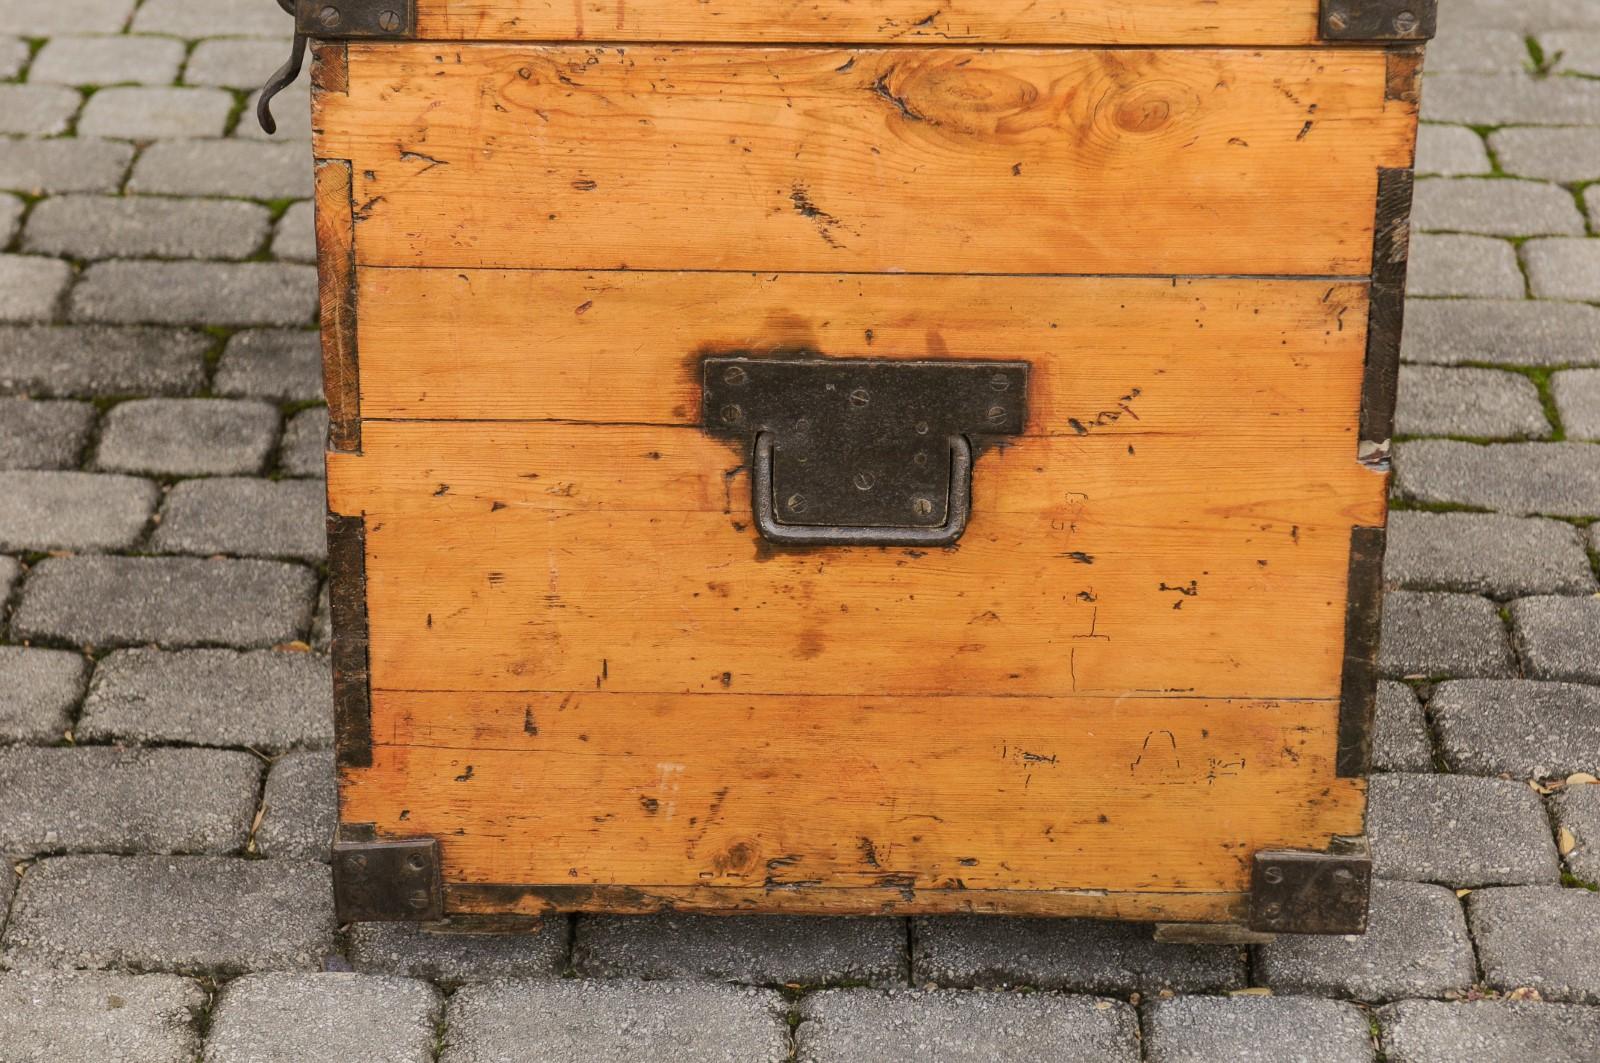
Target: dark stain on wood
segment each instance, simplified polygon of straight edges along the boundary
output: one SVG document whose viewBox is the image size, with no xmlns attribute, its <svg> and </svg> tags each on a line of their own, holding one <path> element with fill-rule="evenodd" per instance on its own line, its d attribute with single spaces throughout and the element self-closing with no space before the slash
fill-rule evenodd
<svg viewBox="0 0 1600 1063">
<path fill-rule="evenodd" d="M 330 513 L 327 517 L 330 616 L 332 628 L 331 656 L 337 756 L 339 764 L 350 767 L 370 767 L 372 763 L 372 737 L 365 557 L 365 525 L 363 516 L 344 516 Z"/>
<path fill-rule="evenodd" d="M 1342 777 L 1364 777 L 1370 769 L 1377 683 L 1377 657 L 1381 627 L 1383 581 L 1382 570 L 1387 536 L 1384 528 L 1358 527 L 1352 529 L 1336 764 L 1337 774 Z"/>
</svg>

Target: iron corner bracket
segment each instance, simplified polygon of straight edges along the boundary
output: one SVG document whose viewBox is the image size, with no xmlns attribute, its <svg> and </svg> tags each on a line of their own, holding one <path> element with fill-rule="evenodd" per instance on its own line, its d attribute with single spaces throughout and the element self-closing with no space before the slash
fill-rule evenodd
<svg viewBox="0 0 1600 1063">
<path fill-rule="evenodd" d="M 1337 838 L 1326 852 L 1295 850 L 1266 850 L 1255 853 L 1250 898 L 1249 929 L 1255 932 L 1336 935 L 1365 933 L 1367 925 L 1371 878 L 1371 856 L 1365 837 Z"/>
<path fill-rule="evenodd" d="M 340 825 L 332 845 L 332 867 L 336 914 L 339 923 L 378 921 L 437 922 L 444 918 L 443 891 L 438 841 L 431 837 L 379 839 L 368 825 Z"/>
<path fill-rule="evenodd" d="M 293 0 L 297 33 L 312 39 L 408 39 L 416 36 L 416 0 Z"/>
<path fill-rule="evenodd" d="M 1437 23 L 1437 0 L 1321 0 L 1319 19 L 1320 36 L 1323 40 L 1348 42 L 1419 41 L 1431 39 L 1435 35 Z"/>
</svg>

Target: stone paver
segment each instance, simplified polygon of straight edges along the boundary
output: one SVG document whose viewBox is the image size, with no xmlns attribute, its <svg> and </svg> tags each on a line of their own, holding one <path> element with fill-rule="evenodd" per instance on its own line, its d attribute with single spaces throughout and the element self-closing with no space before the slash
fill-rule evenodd
<svg viewBox="0 0 1600 1063">
<path fill-rule="evenodd" d="M 1491 171 L 1490 160 L 1482 138 L 1473 130 L 1459 126 L 1425 124 L 1419 127 L 1416 154 L 1416 172 L 1420 174 L 1453 176 L 1485 174 Z"/>
<path fill-rule="evenodd" d="M 31 570 L 11 622 L 12 637 L 103 647 L 153 643 L 168 647 L 224 645 L 246 648 L 266 647 L 301 639 L 309 623 L 316 586 L 315 574 L 300 565 L 258 560 L 86 556 L 44 559 Z"/>
<path fill-rule="evenodd" d="M 556 1063 L 637 1063 L 668 1059 L 691 1059 L 703 1063 L 778 1063 L 789 1058 L 786 1006 L 779 995 L 769 990 L 689 983 L 579 981 L 506 981 L 460 988 L 449 1002 L 441 1063 L 491 1063 L 524 1058 L 529 1044 L 539 1044 L 541 1058 Z"/>
<path fill-rule="evenodd" d="M 261 472 L 279 434 L 278 410 L 264 402 L 245 400 L 199 399 L 142 399 L 119 404 L 105 416 L 95 460 L 96 467 L 109 470 L 171 476 L 248 474 Z"/>
<path fill-rule="evenodd" d="M 262 770 L 261 762 L 249 753 L 207 749 L 17 748 L 0 749 L 0 792 L 7 796 L 0 804 L 0 852 L 33 855 L 79 852 L 160 853 L 225 853 L 243 850 L 256 808 Z"/>
<path fill-rule="evenodd" d="M 1520 778 L 1541 778 L 1583 771 L 1600 771 L 1600 689 L 1570 684 L 1512 680 L 1466 680 L 1441 683 L 1430 698 L 1429 710 L 1438 731 L 1440 747 L 1446 762 L 1457 772 L 1484 775 L 1505 774 Z"/>
<path fill-rule="evenodd" d="M 1387 878 L 1438 883 L 1455 887 L 1559 883 L 1559 866 L 1546 815 L 1537 794 L 1524 783 L 1476 777 L 1421 774 L 1390 774 L 1375 777 L 1370 781 L 1367 831 L 1372 849 L 1374 873 Z"/>
<path fill-rule="evenodd" d="M 1515 298 L 1525 295 L 1525 283 L 1514 248 L 1509 242 L 1491 237 L 1455 234 L 1416 235 L 1411 242 L 1408 276 L 1408 292 L 1413 296 Z"/>
<path fill-rule="evenodd" d="M 1433 768 L 1432 742 L 1422 708 L 1415 694 L 1405 684 L 1392 681 L 1381 681 L 1378 688 L 1373 738 L 1373 770 L 1380 772 L 1427 772 Z"/>
<path fill-rule="evenodd" d="M 1510 1001 L 1481 1001 L 1457 1003 L 1417 1000 L 1388 1005 L 1377 1011 L 1387 1063 L 1485 1063 L 1492 1060 L 1559 1060 L 1565 1063 L 1600 1063 L 1600 1008 Z"/>
<path fill-rule="evenodd" d="M 163 85 L 175 80 L 185 53 L 183 42 L 169 38 L 145 36 L 92 35 L 88 36 L 62 36 L 46 41 L 29 67 L 28 80 L 30 84 L 48 83 L 107 86 L 128 83 Z"/>
<path fill-rule="evenodd" d="M 1463 73 L 1515 73 L 1523 71 L 1530 57 L 1524 35 L 1511 29 L 1491 29 L 1463 28 L 1459 23 L 1453 26 L 1447 23 L 1444 31 L 1427 45 L 1425 73 L 1430 75 L 1444 72 Z"/>
<path fill-rule="evenodd" d="M 316 247 L 314 227 L 314 214 L 311 202 L 307 201 L 293 204 L 284 214 L 277 227 L 272 245 L 273 257 L 298 261 L 312 262 L 316 261 Z"/>
<path fill-rule="evenodd" d="M 25 204 L 20 197 L 7 193 L 0 193 L 0 247 L 9 244 L 18 229 Z"/>
<path fill-rule="evenodd" d="M 72 269 L 69 263 L 55 259 L 29 255 L 0 254 L 0 322 L 24 322 L 47 321 L 54 317 L 63 294 L 72 280 Z"/>
<path fill-rule="evenodd" d="M 308 653 L 269 651 L 238 652 L 214 649 L 173 652 L 145 649 L 115 650 L 97 662 L 77 731 L 81 740 L 99 742 L 238 746 L 275 754 L 292 748 L 327 747 L 332 741 L 331 677 L 327 658 Z"/>
<path fill-rule="evenodd" d="M 0 31 L 35 37 L 45 37 L 61 34 L 84 33 L 116 33 L 126 26 L 138 0 L 53 0 L 45 5 L 35 0 L 0 0 Z"/>
<path fill-rule="evenodd" d="M 1512 603 L 1510 609 L 1514 638 L 1528 676 L 1532 678 L 1600 684 L 1600 597 L 1579 598 L 1556 596 L 1542 596 L 1522 599 Z"/>
<path fill-rule="evenodd" d="M 1566 128 L 1513 127 L 1496 130 L 1489 135 L 1489 142 L 1504 171 L 1518 176 L 1561 182 L 1576 182 L 1600 179 L 1600 129 L 1579 127 Z"/>
<path fill-rule="evenodd" d="M 77 321 L 136 324 L 190 324 L 204 322 L 221 325 L 298 325 L 311 323 L 317 300 L 315 268 L 308 265 L 260 262 L 223 263 L 121 260 L 92 263 L 84 272 L 70 299 L 70 314 Z"/>
<path fill-rule="evenodd" d="M 4 142 L 4 150 L 0 150 L 0 187 L 33 194 L 68 192 L 108 192 L 116 190 L 134 156 L 134 145 L 123 142 L 82 138 L 65 139 L 15 139 Z"/>
<path fill-rule="evenodd" d="M 265 788 L 262 801 L 263 813 L 254 837 L 256 851 L 268 858 L 285 858 L 328 861 L 338 815 L 334 757 L 330 752 L 306 751 L 286 754 L 273 764 Z"/>
<path fill-rule="evenodd" d="M 201 1048 L 197 1022 L 206 1004 L 206 992 L 191 979 L 161 974 L 136 975 L 95 972 L 10 972 L 0 974 L 0 1058 L 12 1063 L 192 1063 Z"/>
<path fill-rule="evenodd" d="M 23 399 L 0 399 L 0 469 L 68 469 L 78 465 L 96 418 L 95 408 L 88 403 L 65 401 L 34 401 Z"/>
<path fill-rule="evenodd" d="M 1557 238 L 1531 240 L 1520 249 L 1532 294 L 1540 298 L 1600 301 L 1600 240 Z"/>
<path fill-rule="evenodd" d="M 836 989 L 810 995 L 802 1002 L 796 1035 L 797 1059 L 803 1063 L 895 1063 L 915 1059 L 937 1060 L 941 1063 L 988 1063 L 995 1060 L 1050 1060 L 1065 1063 L 1133 1063 L 1139 1059 L 1138 1021 L 1132 1008 L 1119 1001 L 1046 993 L 872 991 L 865 989 Z"/>
<path fill-rule="evenodd" d="M 568 920 L 564 917 L 550 917 L 510 933 L 465 933 L 453 930 L 448 924 L 352 923 L 347 936 L 347 950 L 356 971 L 424 978 L 447 985 L 513 978 L 556 978 L 566 969 L 569 946 Z"/>
<path fill-rule="evenodd" d="M 1443 435 L 1503 439 L 1547 438 L 1553 431 L 1544 413 L 1537 388 L 1531 379 L 1520 374 L 1488 369 L 1403 366 L 1400 373 L 1395 431 L 1402 435 Z"/>
<path fill-rule="evenodd" d="M 1317 994 L 1371 1001 L 1465 994 L 1475 978 L 1474 956 L 1461 906 L 1453 891 L 1443 886 L 1377 879 L 1373 882 L 1369 927 L 1364 935 L 1334 936 L 1281 935 L 1273 943 L 1257 947 L 1255 973 L 1257 981 L 1279 993 Z"/>
<path fill-rule="evenodd" d="M 326 560 L 326 542 L 323 518 L 326 508 L 325 490 L 320 482 L 307 480 L 274 481 L 251 478 L 219 478 L 179 482 L 169 493 L 162 510 L 162 519 L 150 543 L 158 552 L 292 558 L 315 562 Z"/>
<path fill-rule="evenodd" d="M 1415 363 L 1446 364 L 1480 361 L 1522 366 L 1600 365 L 1600 308 L 1570 303 L 1545 303 L 1499 299 L 1410 299 L 1407 304 L 1401 358 Z"/>
<path fill-rule="evenodd" d="M 1581 236 L 1585 231 L 1584 221 L 1571 195 L 1563 188 L 1542 182 L 1479 178 L 1427 178 L 1417 181 L 1412 221 L 1417 232 L 1460 232 L 1511 237 L 1551 235 Z"/>
<path fill-rule="evenodd" d="M 77 127 L 79 133 L 87 136 L 149 140 L 183 137 L 215 137 L 223 134 L 234 104 L 232 95 L 220 89 L 177 87 L 141 87 L 108 87 L 94 94 L 85 105 Z"/>
<path fill-rule="evenodd" d="M 153 257 L 235 259 L 251 256 L 262 245 L 269 228 L 269 210 L 256 204 L 222 200 L 74 195 L 53 197 L 39 204 L 29 217 L 23 243 L 24 250 L 84 259 Z"/>
<path fill-rule="evenodd" d="M 281 65 L 285 57 L 281 39 L 217 38 L 198 42 L 184 69 L 184 80 L 187 84 L 213 86 L 252 91 L 260 88 Z"/>
<path fill-rule="evenodd" d="M 186 330 L 92 326 L 0 326 L 0 391 L 41 396 L 76 397 L 142 395 L 188 395 L 200 390 L 205 380 L 205 355 L 211 341 L 202 333 Z"/>
<path fill-rule="evenodd" d="M 1027 986 L 1083 992 L 1152 994 L 1164 989 L 1186 992 L 1213 992 L 1242 988 L 1245 984 L 1244 960 L 1239 950 L 1230 946 L 1156 944 L 1146 926 L 1078 920 L 1038 920 L 989 917 L 916 918 L 913 922 L 912 984 L 989 988 Z"/>
<path fill-rule="evenodd" d="M 210 0 L 200 8 L 185 0 L 144 0 L 130 26 L 135 33 L 165 34 L 187 38 L 231 36 L 286 38 L 288 30 L 282 9 L 262 11 L 260 5 L 244 0 Z"/>
<path fill-rule="evenodd" d="M 1467 898 L 1467 911 L 1486 985 L 1505 991 L 1526 987 L 1536 990 L 1545 1001 L 1600 1004 L 1600 894 L 1577 888 L 1543 887 L 1503 887 L 1473 891 Z"/>
<path fill-rule="evenodd" d="M 669 914 L 643 917 L 581 917 L 577 924 L 573 963 L 581 977 L 726 980 L 750 984 L 904 984 L 908 967 L 905 921 L 891 918 L 729 917 Z"/>
<path fill-rule="evenodd" d="M 1556 70 L 1565 73 L 1579 73 L 1591 76 L 1600 75 L 1600 32 L 1589 30 L 1562 30 L 1540 34 L 1540 39 L 1547 56 L 1551 57 Z"/>
<path fill-rule="evenodd" d="M 0 512 L 0 549 L 19 552 L 60 550 L 89 551 L 128 549 L 140 539 L 157 503 L 159 491 L 152 481 L 127 476 L 63 471 L 0 471 L 0 497 L 7 500 Z"/>
<path fill-rule="evenodd" d="M 83 695 L 90 668 L 82 655 L 68 651 L 0 645 L 0 675 L 6 678 L 0 685 L 0 743 L 9 742 L 51 743 L 59 740 L 70 725 L 72 712 Z"/>
<path fill-rule="evenodd" d="M 325 450 L 329 419 L 326 407 L 319 407 L 298 412 L 286 425 L 280 450 L 280 468 L 285 475 L 297 477 L 322 477 L 325 472 Z"/>
<path fill-rule="evenodd" d="M 321 401 L 323 396 L 320 335 L 314 330 L 243 330 L 229 338 L 217 369 L 214 390 L 218 395 L 265 398 L 280 401 Z"/>
<path fill-rule="evenodd" d="M 67 966 L 99 969 L 113 967 L 226 977 L 256 970 L 313 969 L 335 948 L 330 870 L 321 863 L 208 856 L 93 856 L 51 857 L 34 864 L 23 878 L 0 949 L 0 959 L 14 969 Z"/>
<path fill-rule="evenodd" d="M 1485 445 L 1449 440 L 1416 440 L 1399 444 L 1396 449 L 1396 490 L 1401 498 L 1427 503 L 1441 503 L 1483 508 L 1511 514 L 1583 517 L 1600 515 L 1600 447 L 1579 443 L 1510 443 Z"/>
<path fill-rule="evenodd" d="M 1393 678 L 1454 676 L 1495 677 L 1513 674 L 1515 663 L 1507 637 L 1493 601 L 1464 593 L 1392 591 L 1385 597 L 1378 665 L 1382 675 Z"/>
<path fill-rule="evenodd" d="M 1150 1063 L 1280 1063 L 1369 1063 L 1374 1057 L 1371 1033 L 1365 1014 L 1349 1003 L 1317 999 L 1289 997 L 1249 997 L 1221 998 L 1196 996 L 1154 1001 L 1144 1009 L 1145 1059 Z"/>
<path fill-rule="evenodd" d="M 1578 530 L 1561 521 L 1490 514 L 1392 511 L 1384 569 L 1386 581 L 1413 590 L 1441 590 L 1480 594 L 1498 599 L 1537 594 L 1581 594 L 1594 592 L 1597 584 Z"/>
<path fill-rule="evenodd" d="M 1563 850 L 1563 860 L 1571 874 L 1589 885 L 1600 887 L 1600 784 L 1571 784 L 1551 798 L 1552 817 L 1559 831 L 1558 840 Z"/>
<path fill-rule="evenodd" d="M 0 78 L 11 79 L 16 77 L 28 63 L 30 51 L 28 42 L 16 36 L 8 36 L 0 35 Z"/>
<path fill-rule="evenodd" d="M 229 983 L 219 994 L 206 1038 L 204 1063 L 347 1063 L 356 1059 L 373 1063 L 433 1063 L 435 1031 L 443 1010 L 442 994 L 427 983 L 409 979 L 374 977 L 345 973 L 315 973 L 274 972 L 247 975 Z"/>
<path fill-rule="evenodd" d="M 1600 370 L 1576 369 L 1556 373 L 1551 376 L 1551 393 L 1568 439 L 1600 441 Z"/>
<path fill-rule="evenodd" d="M 67 130 L 80 105 L 81 97 L 77 91 L 66 86 L 6 83 L 0 85 L 0 134 L 60 134 Z"/>
<path fill-rule="evenodd" d="M 1427 77 L 1421 112 L 1423 120 L 1474 125 L 1567 125 L 1591 123 L 1600 109 L 1600 84 L 1582 79 L 1566 77 L 1535 78 L 1522 74 L 1495 74 L 1487 75 L 1442 73 Z"/>
</svg>

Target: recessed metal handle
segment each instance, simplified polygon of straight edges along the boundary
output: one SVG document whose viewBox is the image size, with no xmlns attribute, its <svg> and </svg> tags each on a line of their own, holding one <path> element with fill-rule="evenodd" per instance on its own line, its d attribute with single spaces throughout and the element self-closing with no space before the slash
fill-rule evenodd
<svg viewBox="0 0 1600 1063">
<path fill-rule="evenodd" d="M 934 527 L 809 525 L 783 522 L 779 515 L 786 502 L 776 498 L 773 471 L 776 442 L 773 433 L 761 432 L 755 438 L 752 468 L 752 509 L 758 530 L 767 539 L 776 543 L 799 545 L 842 545 L 941 546 L 955 542 L 965 530 L 971 511 L 971 479 L 973 460 L 971 444 L 963 435 L 948 438 L 950 454 L 950 475 L 945 523 Z M 934 500 L 927 500 L 931 510 Z"/>
</svg>

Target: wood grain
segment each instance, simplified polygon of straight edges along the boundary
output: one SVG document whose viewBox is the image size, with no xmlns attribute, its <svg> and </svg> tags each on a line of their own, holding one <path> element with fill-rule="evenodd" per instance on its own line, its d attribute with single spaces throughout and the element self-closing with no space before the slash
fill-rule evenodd
<svg viewBox="0 0 1600 1063">
<path fill-rule="evenodd" d="M 349 94 L 316 97 L 317 155 L 353 160 L 360 264 L 585 269 L 1366 276 L 1369 272 L 1377 169 L 1410 164 L 1416 105 L 1386 98 L 1386 60 L 1382 50 L 1158 50 L 631 48 L 351 43 Z"/>
<path fill-rule="evenodd" d="M 1318 43 L 1318 6 L 1315 0 L 1126 0 L 1111 4 L 1089 0 L 948 0 L 933 6 L 922 0 L 876 0 L 870 4 L 840 0 L 422 0 L 418 2 L 418 25 L 422 37 L 447 40 L 763 41 L 1058 44 L 1281 45 Z"/>
<path fill-rule="evenodd" d="M 354 260 L 350 162 L 342 159 L 318 159 L 315 165 L 315 196 L 314 217 L 318 262 L 320 338 L 322 353 L 324 389 L 329 413 L 328 447 L 342 451 L 359 451 L 361 439 L 360 385 L 357 350 L 356 309 L 357 292 Z"/>
<path fill-rule="evenodd" d="M 670 424 L 700 424 L 697 357 L 710 353 L 787 354 L 804 351 L 838 357 L 1023 359 L 1034 364 L 1029 395 L 1035 433 L 1112 432 L 1121 435 L 1232 431 L 1230 410 L 1256 404 L 1291 412 L 1307 436 L 1353 431 L 1367 321 L 1366 285 L 1348 282 L 1199 279 L 900 276 L 383 269 L 359 268 L 362 408 L 369 418 L 552 419 Z"/>
</svg>

